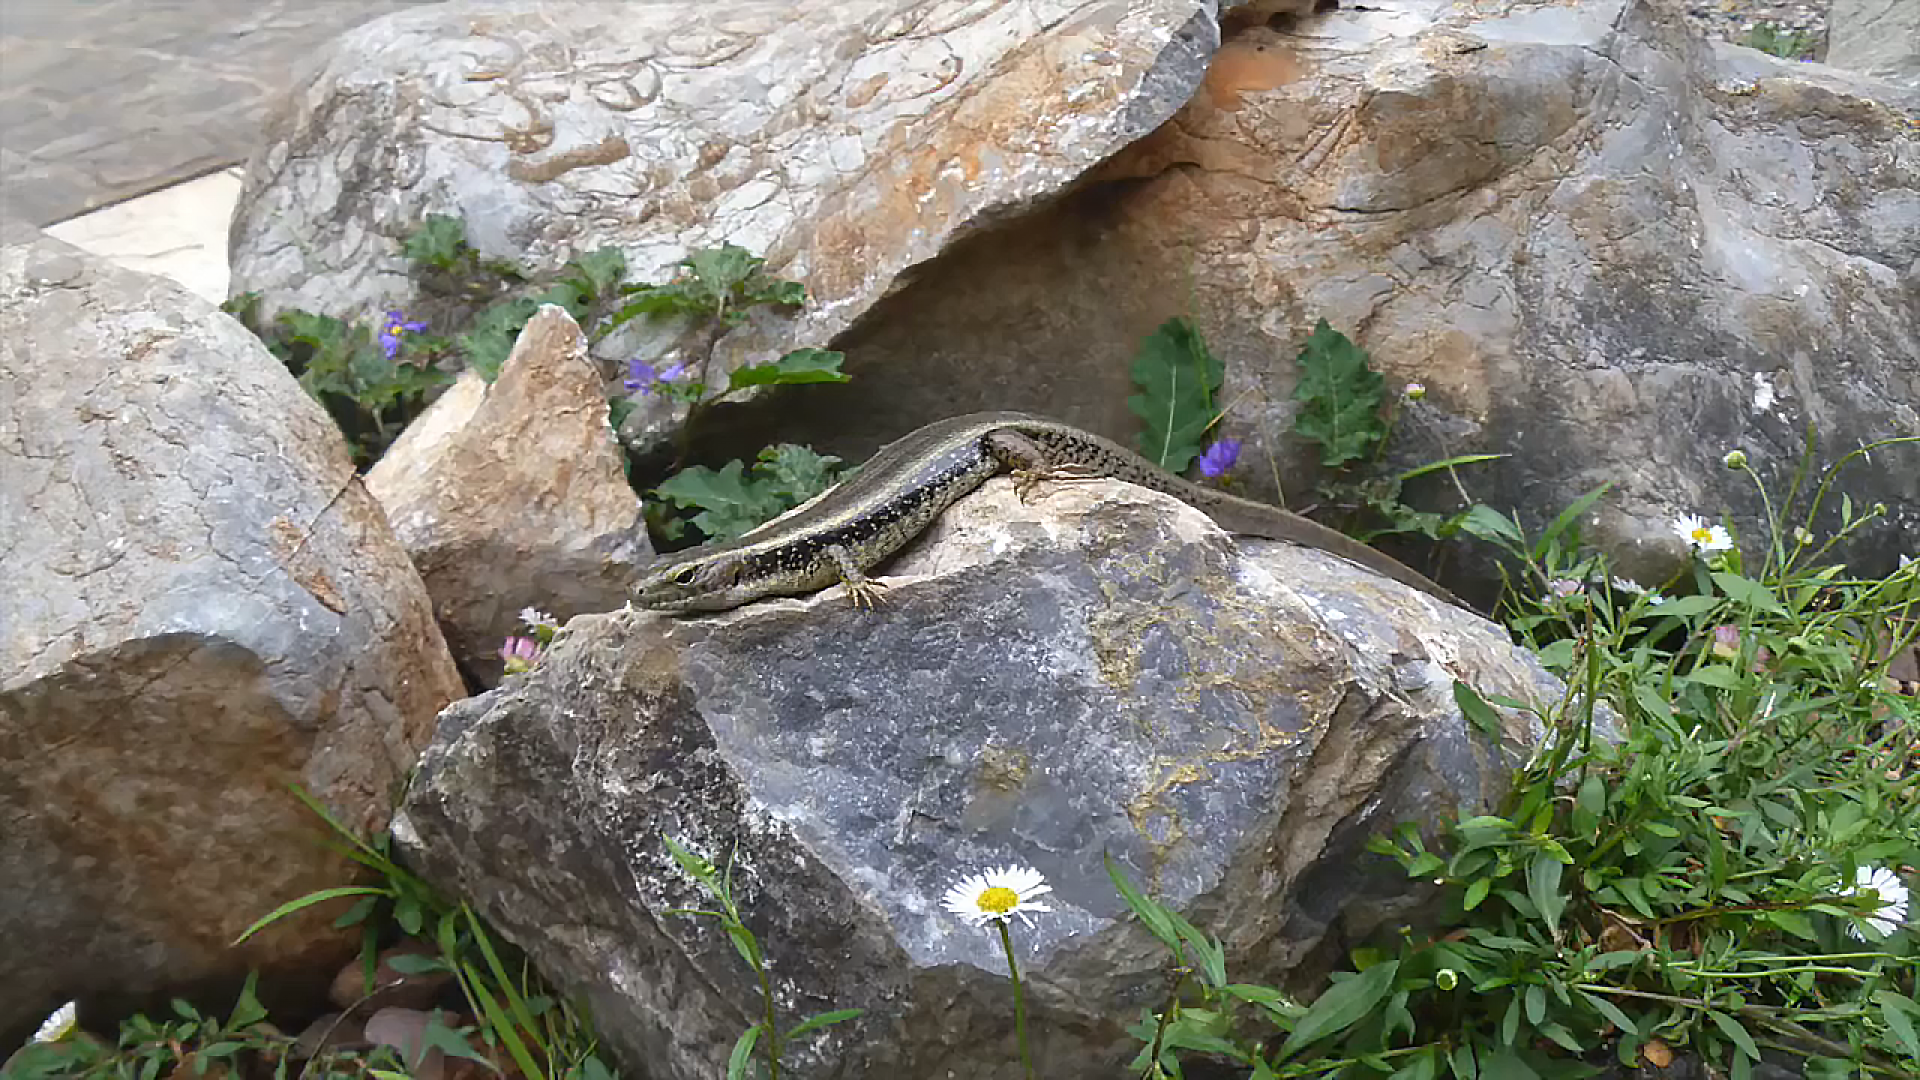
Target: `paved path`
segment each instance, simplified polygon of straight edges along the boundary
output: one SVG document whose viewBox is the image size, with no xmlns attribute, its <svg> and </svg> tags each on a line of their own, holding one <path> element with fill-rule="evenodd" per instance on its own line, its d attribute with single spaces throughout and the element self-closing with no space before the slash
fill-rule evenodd
<svg viewBox="0 0 1920 1080">
<path fill-rule="evenodd" d="M 250 152 L 267 106 L 325 41 L 354 24 L 425 0 L 0 0 L 0 211 L 43 225 L 242 161 Z"/>
</svg>

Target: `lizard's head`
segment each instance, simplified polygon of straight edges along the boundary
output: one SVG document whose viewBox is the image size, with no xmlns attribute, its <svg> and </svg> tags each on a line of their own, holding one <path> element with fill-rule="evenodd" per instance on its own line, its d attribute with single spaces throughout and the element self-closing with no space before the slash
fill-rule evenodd
<svg viewBox="0 0 1920 1080">
<path fill-rule="evenodd" d="M 740 552 L 694 550 L 661 558 L 644 570 L 632 588 L 633 600 L 641 607 L 654 610 L 678 612 L 727 609 L 746 603 L 759 595 L 743 573 L 749 558 Z"/>
</svg>

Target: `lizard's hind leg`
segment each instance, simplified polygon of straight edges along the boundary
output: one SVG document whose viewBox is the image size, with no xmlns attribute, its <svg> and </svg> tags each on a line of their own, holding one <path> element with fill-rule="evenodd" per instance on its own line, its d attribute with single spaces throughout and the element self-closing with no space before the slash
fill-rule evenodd
<svg viewBox="0 0 1920 1080">
<path fill-rule="evenodd" d="M 1097 479 L 1104 475 L 1098 471 L 1077 463 L 1054 463 L 1040 445 L 1020 432 L 1002 428 L 987 435 L 987 444 L 994 456 L 1013 475 L 1016 495 L 1024 502 L 1028 501 L 1036 485 L 1045 480 L 1067 481 Z"/>
</svg>

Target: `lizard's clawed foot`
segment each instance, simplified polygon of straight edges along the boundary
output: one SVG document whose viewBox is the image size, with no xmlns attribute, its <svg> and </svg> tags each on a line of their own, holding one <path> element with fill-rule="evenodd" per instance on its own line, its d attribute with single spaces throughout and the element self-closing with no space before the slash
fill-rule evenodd
<svg viewBox="0 0 1920 1080">
<path fill-rule="evenodd" d="M 1024 504 L 1030 501 L 1033 492 L 1042 481 L 1081 481 L 1101 478 L 1103 474 L 1089 467 L 1071 463 L 1061 465 L 1015 469 L 1012 473 L 1016 494 Z"/>
<path fill-rule="evenodd" d="M 875 610 L 884 599 L 885 585 L 877 581 L 864 579 L 857 581 L 846 581 L 843 585 L 852 607 Z"/>
</svg>

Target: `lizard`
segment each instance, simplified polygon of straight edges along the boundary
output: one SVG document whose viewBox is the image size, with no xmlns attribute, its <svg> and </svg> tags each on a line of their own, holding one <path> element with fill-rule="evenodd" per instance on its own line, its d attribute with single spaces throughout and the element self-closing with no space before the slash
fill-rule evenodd
<svg viewBox="0 0 1920 1080">
<path fill-rule="evenodd" d="M 1111 477 L 1174 496 L 1206 513 L 1227 531 L 1281 540 L 1326 551 L 1454 605 L 1460 603 L 1451 593 L 1402 563 L 1339 532 L 1287 510 L 1198 485 L 1166 471 L 1114 441 L 1052 419 L 1005 411 L 974 413 L 933 422 L 883 447 L 849 478 L 789 512 L 737 538 L 666 555 L 644 569 L 632 587 L 633 600 L 642 608 L 672 612 L 727 610 L 766 596 L 807 594 L 841 583 L 855 606 L 875 606 L 882 586 L 865 575 L 921 533 L 939 513 L 998 473 L 1013 472 L 1022 495 L 1041 479 Z"/>
</svg>

